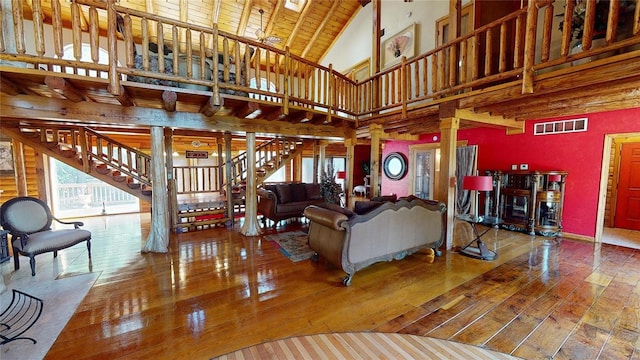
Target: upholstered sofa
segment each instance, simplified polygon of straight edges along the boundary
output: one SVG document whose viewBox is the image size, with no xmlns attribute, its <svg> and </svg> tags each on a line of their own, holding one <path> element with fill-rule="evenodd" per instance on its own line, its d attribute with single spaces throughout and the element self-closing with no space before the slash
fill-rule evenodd
<svg viewBox="0 0 640 360">
<path fill-rule="evenodd" d="M 258 211 L 262 216 L 263 225 L 266 225 L 266 219 L 274 221 L 274 228 L 282 220 L 298 217 L 303 217 L 303 211 L 308 205 L 320 204 L 325 202 L 321 194 L 319 184 L 307 183 L 271 183 L 263 185 L 263 187 L 257 189 L 258 201 Z"/>
<path fill-rule="evenodd" d="M 377 262 L 399 260 L 421 249 L 432 248 L 437 256 L 441 255 L 439 248 L 445 239 L 445 203 L 414 198 L 391 202 L 360 204 L 356 202 L 355 211 L 329 205 L 307 207 L 303 213 L 310 221 L 308 237 L 310 248 L 316 252 L 315 259 L 321 256 L 347 273 L 342 282 L 346 286 L 350 286 L 353 275 L 358 271 Z"/>
</svg>

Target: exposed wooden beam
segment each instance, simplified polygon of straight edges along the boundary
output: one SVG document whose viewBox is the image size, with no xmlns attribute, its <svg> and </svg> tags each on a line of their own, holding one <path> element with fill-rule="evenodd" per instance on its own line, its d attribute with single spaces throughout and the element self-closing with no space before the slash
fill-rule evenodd
<svg viewBox="0 0 640 360">
<path fill-rule="evenodd" d="M 175 91 L 171 91 L 165 90 L 162 94 L 162 101 L 163 107 L 166 111 L 171 112 L 176 112 L 177 95 Z"/>
<path fill-rule="evenodd" d="M 284 8 L 284 0 L 278 0 L 271 15 L 267 20 L 267 23 L 264 30 L 267 36 L 272 34 L 275 25 L 281 15 L 280 15 Z M 293 33 L 288 36 L 287 42 L 292 36 L 293 38 Z M 306 7 L 308 7 L 308 3 Z"/>
<path fill-rule="evenodd" d="M 315 44 L 327 25 L 334 15 L 334 14 L 340 3 L 339 1 L 333 1 L 331 7 L 329 11 L 324 18 L 324 19 L 320 25 L 315 31 L 314 33 L 301 55 L 305 59 L 308 53 L 315 45 Z"/>
<path fill-rule="evenodd" d="M 298 33 L 307 22 L 306 20 L 310 11 L 311 7 L 311 2 L 307 1 L 303 10 L 300 14 L 299 18 L 297 20 L 293 29 L 290 33 L 287 39 L 286 43 L 286 47 L 291 47 Z"/>
<path fill-rule="evenodd" d="M 134 106 L 134 102 L 133 101 L 127 92 L 123 85 L 120 85 L 120 90 L 117 95 L 114 96 L 122 106 Z M 111 89 L 111 85 L 108 86 L 108 91 L 113 94 L 114 93 Z"/>
<path fill-rule="evenodd" d="M 510 132 L 518 131 L 524 132 L 524 122 L 513 119 L 508 119 L 501 116 L 497 116 L 486 113 L 477 113 L 468 109 L 456 109 L 454 117 L 462 120 L 479 124 L 486 126 L 504 128 L 510 129 Z"/>
<path fill-rule="evenodd" d="M 200 113 L 204 114 L 205 116 L 210 117 L 214 116 L 217 111 L 222 107 L 223 103 L 223 98 L 222 98 L 218 96 L 211 96 L 205 103 L 204 102 L 200 108 Z"/>
<path fill-rule="evenodd" d="M 168 113 L 163 109 L 155 109 L 136 106 L 132 107 L 124 107 L 120 105 L 106 104 L 97 105 L 85 101 L 76 103 L 71 101 L 24 95 L 10 96 L 0 92 L 0 120 L 11 119 L 29 121 L 33 119 L 39 119 L 71 124 L 78 124 L 95 123 L 104 126 L 144 127 L 153 126 L 169 127 L 179 129 L 186 129 L 212 131 L 228 131 L 239 135 L 249 132 L 255 132 L 261 136 L 277 135 L 303 137 L 343 139 L 352 137 L 356 130 L 345 127 L 341 128 L 329 125 L 314 125 L 306 123 L 294 124 L 286 122 L 274 122 L 262 119 L 240 119 L 232 116 L 220 115 L 209 117 L 199 113 L 182 112 Z"/>
<path fill-rule="evenodd" d="M 3 77 L 0 77 L 0 91 L 8 95 L 12 95 L 12 96 L 20 94 L 21 92 L 17 86 L 12 82 Z"/>
<path fill-rule="evenodd" d="M 63 96 L 67 99 L 74 102 L 79 102 L 85 100 L 89 101 L 90 99 L 85 96 L 82 92 L 77 89 L 65 79 L 61 77 L 53 76 L 46 76 L 44 80 L 46 85 L 52 90 L 57 93 Z"/>
<path fill-rule="evenodd" d="M 244 37 L 250 16 L 253 9 L 253 0 L 248 0 L 244 2 L 244 4 L 241 15 L 236 32 L 236 35 Z"/>
</svg>

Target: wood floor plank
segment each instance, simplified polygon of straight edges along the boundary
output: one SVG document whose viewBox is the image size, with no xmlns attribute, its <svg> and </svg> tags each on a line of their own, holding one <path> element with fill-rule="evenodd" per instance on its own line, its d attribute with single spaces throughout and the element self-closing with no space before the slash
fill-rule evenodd
<svg viewBox="0 0 640 360">
<path fill-rule="evenodd" d="M 171 235 L 169 254 L 141 254 L 140 250 L 148 232 L 149 216 L 144 214 L 83 219 L 93 234 L 91 265 L 84 248 L 62 253 L 57 257 L 61 276 L 94 271 L 100 276 L 48 353 L 46 359 L 159 359 L 170 358 L 207 359 L 241 349 L 246 356 L 289 355 L 275 343 L 251 349 L 245 347 L 302 335 L 379 331 L 441 336 L 530 359 L 555 356 L 578 359 L 578 355 L 595 353 L 598 347 L 602 359 L 637 357 L 640 340 L 640 251 L 563 239 L 546 238 L 502 230 L 492 230 L 486 244 L 500 251 L 496 261 L 483 261 L 463 256 L 453 251 L 444 251 L 442 258 L 419 252 L 402 260 L 376 264 L 357 273 L 350 287 L 341 286 L 342 271 L 325 262 L 291 262 L 264 238 L 271 230 L 258 237 L 245 237 L 239 234 L 240 223 L 229 229 L 219 228 Z M 320 337 L 319 349 L 348 351 L 355 338 L 346 338 L 337 343 Z M 417 343 L 400 350 L 381 344 L 377 351 L 386 356 L 402 354 L 416 355 Z M 288 223 L 274 232 L 301 230 L 306 224 Z M 294 358 L 304 358 L 302 342 L 289 350 Z M 454 245 L 468 241 L 454 232 Z"/>
</svg>

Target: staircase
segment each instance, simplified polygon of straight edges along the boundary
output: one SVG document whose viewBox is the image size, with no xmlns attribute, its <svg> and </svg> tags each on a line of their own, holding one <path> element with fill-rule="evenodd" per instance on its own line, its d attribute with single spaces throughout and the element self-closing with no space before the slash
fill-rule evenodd
<svg viewBox="0 0 640 360">
<path fill-rule="evenodd" d="M 151 156 L 85 127 L 73 126 L 34 126 L 30 127 L 13 128 L 3 127 L 3 131 L 12 138 L 34 149 L 145 201 L 151 203 Z M 313 141 L 291 138 L 277 138 L 260 143 L 256 149 L 256 182 L 259 186 L 267 178 L 281 168 L 291 159 L 299 155 Z M 229 219 L 225 200 L 208 204 L 201 204 L 197 206 L 177 206 L 177 223 L 172 226 L 178 232 L 203 229 L 211 226 L 226 225 Z M 231 159 L 231 174 L 232 196 L 238 197 L 238 202 L 244 203 L 244 198 L 248 169 L 247 153 L 243 153 Z M 227 184 L 212 184 L 208 191 L 224 193 Z M 217 176 L 206 180 L 195 176 L 196 181 L 219 182 Z M 197 190 L 206 186 L 196 185 Z"/>
<path fill-rule="evenodd" d="M 87 128 L 70 126 L 65 127 L 41 126 L 39 127 L 23 127 L 19 129 L 4 127 L 3 131 L 13 138 L 34 149 L 58 160 L 78 170 L 86 173 L 100 180 L 147 202 L 151 202 L 150 166 L 151 160 L 150 156 L 107 137 Z"/>
<path fill-rule="evenodd" d="M 262 184 L 267 178 L 285 165 L 291 159 L 301 154 L 305 147 L 313 143 L 312 141 L 292 138 L 277 138 L 260 143 L 256 148 L 256 186 Z M 231 219 L 225 215 L 229 213 L 226 208 L 226 201 L 203 203 L 193 206 L 178 206 L 178 223 L 173 228 L 178 232 L 204 229 L 214 226 L 224 226 Z M 234 206 L 243 206 L 245 201 L 246 185 L 249 165 L 246 152 L 231 158 L 231 183 L 233 202 Z M 214 185 L 210 189 L 218 189 L 222 194 L 226 193 L 226 183 Z M 211 182 L 218 181 L 215 176 Z M 221 170 L 209 172 L 214 174 Z"/>
</svg>

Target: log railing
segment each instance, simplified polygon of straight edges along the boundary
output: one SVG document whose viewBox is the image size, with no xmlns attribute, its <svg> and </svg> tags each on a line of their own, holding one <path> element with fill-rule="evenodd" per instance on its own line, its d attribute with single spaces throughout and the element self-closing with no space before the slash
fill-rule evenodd
<svg viewBox="0 0 640 360">
<path fill-rule="evenodd" d="M 49 72 L 66 72 L 89 77 L 101 76 L 108 79 L 110 92 L 124 102 L 122 81 L 126 79 L 187 88 L 211 93 L 211 105 L 220 105 L 219 93 L 248 97 L 254 101 L 280 104 L 287 115 L 290 106 L 306 108 L 351 121 L 372 117 L 392 111 L 402 112 L 452 96 L 459 96 L 496 84 L 508 82 L 523 82 L 523 92 L 532 92 L 536 74 L 561 70 L 576 60 L 629 52 L 640 43 L 640 10 L 635 0 L 611 0 L 607 14 L 606 29 L 597 23 L 596 0 L 584 1 L 584 27 L 580 41 L 583 51 L 572 55 L 571 46 L 577 42 L 571 25 L 575 14 L 573 0 L 547 0 L 531 1 L 528 6 L 434 49 L 410 59 L 401 59 L 400 63 L 357 83 L 329 67 L 316 64 L 281 49 L 220 31 L 215 26 L 203 27 L 115 5 L 112 0 L 107 3 L 90 0 L 79 0 L 69 3 L 59 0 L 28 0 L 29 6 L 25 8 L 25 0 L 12 0 L 13 34 L 2 32 L 0 38 L 0 59 L 6 62 Z M 97 19 L 107 14 L 109 21 L 106 39 Z M 63 26 L 62 13 L 71 12 L 71 21 L 68 29 Z M 100 43 L 107 44 L 108 60 L 101 58 Z M 64 59 L 65 45 L 72 47 L 72 58 Z M 594 39 L 604 37 L 605 45 L 595 47 Z M 25 29 L 33 29 L 33 41 L 25 35 Z M 259 79 L 263 79 L 274 86 L 265 86 Z M 561 19 L 563 23 L 562 32 L 557 28 Z M 204 108 L 200 110 L 209 115 L 214 113 Z M 134 33 L 141 34 L 139 38 L 132 38 Z M 52 82 L 50 86 L 64 86 Z"/>
</svg>

